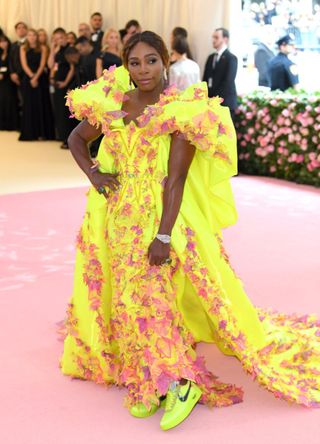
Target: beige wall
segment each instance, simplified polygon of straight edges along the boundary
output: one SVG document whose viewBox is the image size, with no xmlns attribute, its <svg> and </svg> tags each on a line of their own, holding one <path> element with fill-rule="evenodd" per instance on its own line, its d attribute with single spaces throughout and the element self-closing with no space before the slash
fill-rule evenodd
<svg viewBox="0 0 320 444">
<path fill-rule="evenodd" d="M 100 11 L 104 18 L 104 30 L 109 26 L 114 26 L 118 28 L 123 28 L 126 22 L 132 18 L 139 20 L 143 28 L 152 30 L 160 34 L 167 43 L 173 26 L 182 26 L 188 29 L 190 36 L 190 41 L 194 56 L 202 69 L 208 54 L 212 51 L 211 42 L 211 36 L 213 29 L 219 26 L 229 26 L 232 21 L 232 11 L 236 11 L 235 6 L 240 4 L 240 0 L 0 0 L 0 25 L 10 38 L 14 38 L 14 24 L 21 19 L 34 28 L 45 27 L 50 33 L 56 26 L 62 26 L 69 30 L 77 31 L 77 27 L 80 22 L 88 22 L 91 12 Z"/>
</svg>

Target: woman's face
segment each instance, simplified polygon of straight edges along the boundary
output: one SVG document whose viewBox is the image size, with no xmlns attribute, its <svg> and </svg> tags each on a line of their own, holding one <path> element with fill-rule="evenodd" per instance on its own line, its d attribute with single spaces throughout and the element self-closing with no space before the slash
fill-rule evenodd
<svg viewBox="0 0 320 444">
<path fill-rule="evenodd" d="M 56 45 L 61 46 L 66 46 L 67 42 L 67 35 L 64 33 L 63 33 L 57 32 L 59 33 L 53 34 L 53 41 Z"/>
<path fill-rule="evenodd" d="M 2 40 L 0 40 L 0 48 L 5 51 L 8 49 L 8 41 L 4 39 Z"/>
<path fill-rule="evenodd" d="M 38 31 L 38 37 L 40 44 L 46 44 L 47 42 L 47 35 L 45 31 L 41 30 L 42 31 Z"/>
<path fill-rule="evenodd" d="M 108 49 L 109 48 L 115 49 L 118 48 L 120 40 L 119 39 L 119 35 L 115 32 L 110 32 L 106 39 L 106 44 L 108 45 Z"/>
<path fill-rule="evenodd" d="M 160 55 L 154 47 L 140 41 L 131 51 L 129 54 L 128 63 L 128 69 L 132 80 L 141 91 L 151 91 L 157 87 L 163 80 L 164 66 Z"/>
<path fill-rule="evenodd" d="M 68 33 L 67 36 L 67 42 L 70 46 L 74 46 L 75 45 L 75 41 L 76 41 L 75 37 L 72 33 Z"/>
<path fill-rule="evenodd" d="M 36 45 L 38 38 L 38 34 L 33 31 L 28 31 L 27 36 L 27 40 L 30 46 L 32 46 Z"/>
</svg>

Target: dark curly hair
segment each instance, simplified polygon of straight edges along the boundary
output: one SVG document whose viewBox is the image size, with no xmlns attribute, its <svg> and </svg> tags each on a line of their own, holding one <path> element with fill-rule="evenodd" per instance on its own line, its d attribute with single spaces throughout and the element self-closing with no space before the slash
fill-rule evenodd
<svg viewBox="0 0 320 444">
<path fill-rule="evenodd" d="M 127 42 L 124 47 L 122 52 L 122 56 L 123 62 L 125 67 L 128 68 L 128 62 L 129 56 L 134 47 L 140 42 L 142 42 L 154 48 L 159 54 L 162 60 L 164 66 L 167 70 L 169 63 L 169 55 L 168 50 L 163 40 L 160 36 L 155 33 L 151 31 L 146 31 L 134 34 Z"/>
</svg>

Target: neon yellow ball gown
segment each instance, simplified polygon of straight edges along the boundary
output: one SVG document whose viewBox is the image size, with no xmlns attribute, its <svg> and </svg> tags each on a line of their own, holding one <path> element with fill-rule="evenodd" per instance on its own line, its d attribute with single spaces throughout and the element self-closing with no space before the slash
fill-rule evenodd
<svg viewBox="0 0 320 444">
<path fill-rule="evenodd" d="M 78 236 L 74 289 L 67 312 L 65 342 L 60 364 L 64 374 L 102 384 L 113 384 L 128 388 L 127 407 L 141 401 L 148 407 L 166 392 L 171 381 L 184 378 L 197 382 L 203 393 L 201 402 L 213 406 L 226 406 L 243 401 L 241 388 L 222 382 L 206 368 L 203 357 L 196 355 L 195 344 L 200 341 L 216 343 L 223 353 L 236 356 L 246 371 L 277 397 L 308 406 L 320 406 L 320 323 L 315 316 L 286 315 L 254 307 L 243 290 L 243 285 L 230 264 L 222 242 L 221 229 L 235 223 L 237 216 L 229 180 L 237 171 L 236 139 L 228 108 L 220 106 L 220 98 L 208 99 L 206 85 L 202 83 L 190 87 L 181 93 L 172 88 L 164 92 L 156 104 L 147 107 L 138 124 L 124 125 L 122 104 L 130 87 L 128 72 L 122 67 L 104 72 L 101 78 L 69 93 L 67 102 L 73 115 L 80 120 L 86 118 L 91 125 L 101 126 L 104 134 L 97 157 L 102 172 L 118 172 L 122 187 L 107 200 L 91 186 L 83 223 Z M 167 174 L 170 135 L 177 131 L 196 147 L 196 154 L 189 170 L 180 211 L 172 233 L 172 264 L 157 267 L 148 265 L 147 248 L 157 233 L 162 211 L 162 195 Z"/>
</svg>

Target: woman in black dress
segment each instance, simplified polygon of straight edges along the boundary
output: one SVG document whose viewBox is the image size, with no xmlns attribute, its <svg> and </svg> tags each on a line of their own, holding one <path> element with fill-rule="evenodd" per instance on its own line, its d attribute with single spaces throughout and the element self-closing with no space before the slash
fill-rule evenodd
<svg viewBox="0 0 320 444">
<path fill-rule="evenodd" d="M 96 75 L 98 79 L 101 76 L 104 69 L 108 69 L 115 64 L 117 67 L 122 65 L 122 61 L 120 56 L 121 52 L 120 47 L 120 35 L 118 31 L 110 27 L 104 34 L 102 41 L 102 50 L 99 56 L 96 61 Z"/>
<path fill-rule="evenodd" d="M 52 37 L 52 42 L 50 55 L 48 61 L 48 65 L 50 69 L 50 80 L 51 84 L 54 88 L 53 98 L 55 121 L 57 132 L 57 139 L 63 143 L 59 146 L 63 149 L 68 149 L 67 140 L 71 132 L 77 124 L 76 119 L 70 119 L 70 113 L 68 109 L 65 105 L 65 97 L 74 76 L 74 67 L 67 62 L 65 56 L 65 51 L 69 46 L 66 31 L 60 27 L 54 30 Z"/>
<path fill-rule="evenodd" d="M 41 28 L 37 30 L 38 37 L 40 45 L 42 45 L 46 47 L 47 53 L 47 58 L 49 57 L 50 49 L 50 47 L 48 41 L 48 36 L 47 31 L 43 28 Z"/>
<path fill-rule="evenodd" d="M 37 32 L 29 28 L 25 44 L 20 47 L 20 58 L 23 71 L 23 75 L 21 85 L 21 90 L 23 98 L 23 103 L 20 140 L 55 140 L 55 134 L 53 116 L 50 100 L 48 75 L 45 71 L 48 56 L 46 47 L 40 44 Z"/>
<path fill-rule="evenodd" d="M 8 38 L 2 33 L 0 36 L 0 130 L 17 130 L 19 121 L 18 109 L 17 86 L 10 80 L 9 64 L 10 42 Z"/>
</svg>

